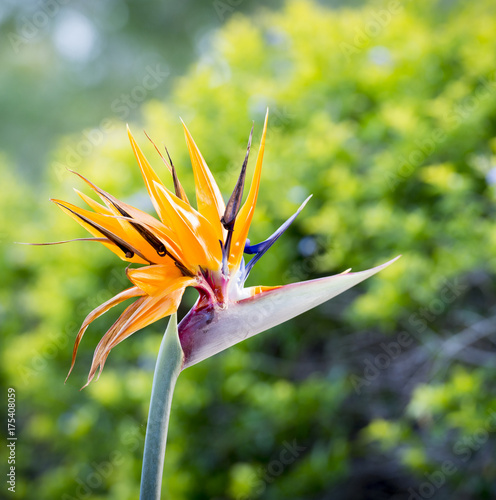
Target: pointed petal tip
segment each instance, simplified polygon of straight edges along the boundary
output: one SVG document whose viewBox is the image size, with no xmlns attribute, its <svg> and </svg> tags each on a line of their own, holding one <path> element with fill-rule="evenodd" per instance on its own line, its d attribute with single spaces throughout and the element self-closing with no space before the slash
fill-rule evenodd
<svg viewBox="0 0 496 500">
<path fill-rule="evenodd" d="M 136 142 L 134 137 L 129 126 L 130 125 L 126 125 L 126 126 L 128 137 L 132 145 L 136 144 Z"/>
<path fill-rule="evenodd" d="M 126 129 L 128 137 L 132 144 L 134 141 L 134 136 L 133 136 L 130 128 L 128 124 L 126 124 Z"/>
<path fill-rule="evenodd" d="M 63 207 L 64 202 L 62 200 L 53 198 L 50 198 L 49 201 L 55 204 L 60 207 Z"/>
<path fill-rule="evenodd" d="M 301 208 L 305 207 L 308 202 L 313 196 L 313 194 L 310 194 L 303 202 L 301 205 Z"/>
<path fill-rule="evenodd" d="M 87 382 L 78 390 L 81 391 L 87 387 L 88 387 L 92 380 L 93 380 L 94 377 L 94 373 L 93 376 L 88 376 Z"/>
<path fill-rule="evenodd" d="M 398 260 L 402 257 L 402 254 L 399 254 L 394 258 L 381 265 L 380 265 L 373 269 L 378 269 L 378 271 L 379 271 L 388 267 L 392 264 Z"/>
<path fill-rule="evenodd" d="M 374 267 L 367 270 L 359 271 L 350 274 L 358 275 L 364 273 L 371 273 L 375 274 L 380 271 L 388 267 L 399 259 L 402 255 L 400 254 L 394 258 L 384 263 Z"/>
<path fill-rule="evenodd" d="M 41 243 L 25 242 L 12 242 L 15 244 L 27 245 L 32 246 L 46 246 L 57 245 L 71 242 L 80 241 L 93 241 L 104 242 L 108 242 L 110 241 L 106 238 L 75 238 L 75 239 L 59 241 L 55 242 L 45 242 Z"/>
<path fill-rule="evenodd" d="M 186 135 L 187 136 L 191 136 L 191 134 L 184 121 L 180 116 L 179 118 L 181 123 L 183 127 L 184 131 Z"/>
<path fill-rule="evenodd" d="M 184 121 L 180 118 L 181 124 L 182 124 L 184 133 L 187 140 L 187 141 L 189 140 L 193 141 L 192 135 L 191 134 Z"/>
<path fill-rule="evenodd" d="M 387 266 L 393 263 L 398 260 L 402 257 L 402 254 L 397 255 L 395 258 L 394 258 L 384 264 L 384 266 Z"/>
<path fill-rule="evenodd" d="M 300 206 L 297 211 L 278 228 L 268 239 L 261 243 L 251 247 L 245 243 L 244 252 L 250 254 L 256 253 L 255 257 L 248 262 L 245 268 L 245 279 L 247 278 L 251 270 L 256 263 L 281 236 L 286 231 L 306 205 L 312 196 L 311 194 Z"/>
<path fill-rule="evenodd" d="M 193 142 L 194 144 L 194 140 L 192 135 L 185 123 L 181 118 L 181 121 L 183 128 L 185 136 L 188 142 Z"/>
</svg>

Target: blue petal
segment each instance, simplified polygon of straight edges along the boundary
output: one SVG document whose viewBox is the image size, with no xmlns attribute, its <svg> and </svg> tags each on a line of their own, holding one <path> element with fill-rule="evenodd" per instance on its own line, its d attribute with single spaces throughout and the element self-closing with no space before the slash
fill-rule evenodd
<svg viewBox="0 0 496 500">
<path fill-rule="evenodd" d="M 257 252 L 254 248 L 260 245 L 256 245 L 252 246 L 251 245 L 250 239 L 247 239 L 245 243 L 244 252 L 245 253 L 249 254 L 253 254 Z"/>
<path fill-rule="evenodd" d="M 244 251 L 248 254 L 256 254 L 246 265 L 244 279 L 246 280 L 251 270 L 256 263 L 263 255 L 289 227 L 307 203 L 312 196 L 311 194 L 301 205 L 297 211 L 266 240 L 256 245 L 250 245 L 250 242 L 247 238 Z"/>
</svg>

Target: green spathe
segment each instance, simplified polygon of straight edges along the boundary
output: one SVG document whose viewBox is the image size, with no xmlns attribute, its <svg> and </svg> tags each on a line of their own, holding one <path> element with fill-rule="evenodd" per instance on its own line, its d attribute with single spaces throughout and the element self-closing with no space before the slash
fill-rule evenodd
<svg viewBox="0 0 496 500">
<path fill-rule="evenodd" d="M 347 272 L 336 275 L 303 282 L 294 283 L 260 293 L 252 297 L 236 302 L 230 302 L 223 308 L 216 305 L 200 308 L 194 307 L 182 321 L 179 326 L 179 336 L 185 356 L 184 368 L 191 366 L 246 339 L 291 319 L 329 300 L 377 273 L 397 260 L 399 256 L 389 262 L 371 269 L 355 273 Z"/>
</svg>

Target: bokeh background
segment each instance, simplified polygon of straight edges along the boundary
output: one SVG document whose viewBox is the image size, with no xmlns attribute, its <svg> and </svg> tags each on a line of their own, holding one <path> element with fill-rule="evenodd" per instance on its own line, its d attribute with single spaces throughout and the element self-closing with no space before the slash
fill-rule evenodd
<svg viewBox="0 0 496 500">
<path fill-rule="evenodd" d="M 164 498 L 185 499 L 491 499 L 496 497 L 496 187 L 496 5 L 493 1 L 403 0 L 341 2 L 228 0 L 167 2 L 46 0 L 21 3 L 5 0 L 0 4 L 0 266 L 0 368 L 5 420 L 8 386 L 17 393 L 17 492 L 11 496 L 4 482 L 0 496 L 42 500 L 106 499 L 129 500 L 138 498 L 143 442 L 154 364 L 166 320 L 146 328 L 113 350 L 100 380 L 82 391 L 94 347 L 120 311 L 112 311 L 94 323 L 84 337 L 73 374 L 65 386 L 74 336 L 87 312 L 126 287 L 125 264 L 101 246 L 83 243 L 52 247 L 14 246 L 15 241 L 54 241 L 85 236 L 83 230 L 48 201 L 49 196 L 77 202 L 73 187 L 87 190 L 65 167 L 75 169 L 118 197 L 147 210 L 152 210 L 124 129 L 128 122 L 153 164 L 168 178 L 142 129 L 170 151 L 186 189 L 192 192 L 193 180 L 179 116 L 186 121 L 226 196 L 237 178 L 252 120 L 258 144 L 267 105 L 270 117 L 261 190 L 250 240 L 264 240 L 312 192 L 314 197 L 291 228 L 251 273 L 250 284 L 274 285 L 372 267 L 402 253 L 403 257 L 387 270 L 320 307 L 185 371 L 179 379 L 173 402 L 163 488 Z M 196 297 L 187 293 L 179 315 L 184 315 Z"/>
</svg>

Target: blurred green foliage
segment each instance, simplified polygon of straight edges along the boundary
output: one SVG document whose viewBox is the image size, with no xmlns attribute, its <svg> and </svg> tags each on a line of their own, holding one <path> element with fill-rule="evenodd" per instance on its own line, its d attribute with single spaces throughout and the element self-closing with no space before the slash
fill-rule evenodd
<svg viewBox="0 0 496 500">
<path fill-rule="evenodd" d="M 315 195 L 293 226 L 253 271 L 249 283 L 273 285 L 374 266 L 400 253 L 404 256 L 388 270 L 319 308 L 183 372 L 176 386 L 165 465 L 164 492 L 171 499 L 408 498 L 410 494 L 441 499 L 495 498 L 496 393 L 494 388 L 496 241 L 495 208 L 496 182 L 496 5 L 489 0 L 470 2 L 372 2 L 359 9 L 331 9 L 306 1 L 291 1 L 280 12 L 261 9 L 250 17 L 234 12 L 184 78 L 176 78 L 167 98 L 145 101 L 138 124 L 130 124 L 152 163 L 161 168 L 153 147 L 139 131 L 142 126 L 157 143 L 165 142 L 189 194 L 194 186 L 178 116 L 184 118 L 225 194 L 229 195 L 238 175 L 252 119 L 258 142 L 267 105 L 270 115 L 261 190 L 250 237 L 255 243 L 269 235 L 309 193 Z M 82 236 L 85 232 L 45 200 L 48 195 L 78 202 L 70 188 L 82 185 L 64 167 L 76 169 L 109 192 L 146 210 L 151 208 L 121 121 L 113 121 L 61 139 L 52 155 L 44 186 L 35 192 L 10 167 L 6 157 L 0 163 L 2 183 L 0 233 L 2 242 L 1 371 L 6 385 L 15 387 L 18 399 L 18 489 L 27 499 L 137 499 L 144 433 L 154 362 L 165 323 L 161 321 L 132 337 L 113 351 L 100 380 L 81 392 L 94 346 L 119 313 L 113 312 L 94 323 L 84 338 L 73 375 L 64 387 L 73 338 L 86 313 L 125 287 L 124 265 L 102 247 L 82 243 L 46 248 L 12 246 L 11 241 L 50 241 Z M 188 294 L 179 315 L 192 304 L 195 294 Z"/>
<path fill-rule="evenodd" d="M 146 95 L 139 95 L 127 110 L 125 118 L 138 116 L 140 104 L 148 97 L 165 98 L 176 76 L 182 75 L 197 55 L 203 52 L 204 39 L 211 30 L 222 25 L 236 12 L 251 12 L 257 5 L 256 0 L 220 0 L 209 2 L 198 0 L 182 0 L 178 2 L 164 2 L 160 0 L 147 0 L 146 5 L 132 0 L 110 0 L 103 2 L 96 0 L 32 0 L 22 1 L 4 0 L 0 6 L 0 58 L 2 65 L 0 76 L 0 107 L 3 119 L 0 125 L 0 148 L 9 152 L 17 169 L 39 181 L 47 161 L 47 156 L 61 134 L 76 133 L 84 127 L 91 127 L 105 119 L 120 117 L 116 101 L 140 85 L 148 65 L 159 66 L 169 74 L 153 88 L 147 89 Z M 278 6 L 281 0 L 265 0 L 265 5 Z"/>
</svg>

